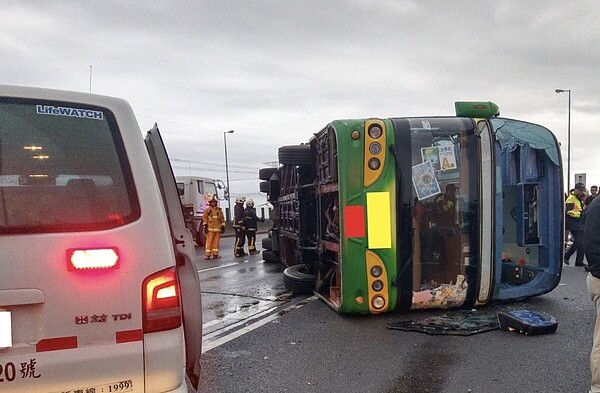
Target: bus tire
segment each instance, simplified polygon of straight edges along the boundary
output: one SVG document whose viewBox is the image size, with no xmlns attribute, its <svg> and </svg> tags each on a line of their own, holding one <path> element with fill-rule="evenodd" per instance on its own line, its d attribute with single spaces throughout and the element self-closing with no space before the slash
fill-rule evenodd
<svg viewBox="0 0 600 393">
<path fill-rule="evenodd" d="M 280 262 L 280 258 L 279 258 L 278 254 L 277 254 L 271 250 L 263 250 L 262 255 L 263 259 L 265 263 L 275 263 Z"/>
<path fill-rule="evenodd" d="M 273 221 L 276 221 L 280 219 L 280 215 L 278 210 L 276 209 L 271 209 L 269 212 L 269 219 Z"/>
<path fill-rule="evenodd" d="M 277 172 L 277 168 L 263 168 L 259 170 L 259 179 L 262 180 L 270 180 L 271 176 L 275 173 Z"/>
<path fill-rule="evenodd" d="M 273 244 L 272 239 L 267 237 L 262 239 L 262 248 L 265 250 L 273 250 Z"/>
<path fill-rule="evenodd" d="M 267 181 L 261 181 L 259 184 L 260 192 L 267 193 L 269 193 L 270 188 L 269 186 L 269 182 Z"/>
<path fill-rule="evenodd" d="M 203 247 L 205 246 L 206 240 L 205 234 L 204 234 L 202 230 L 201 230 L 196 233 L 195 240 L 198 246 Z"/>
<path fill-rule="evenodd" d="M 279 162 L 284 165 L 298 166 L 313 165 L 313 159 L 311 150 L 310 145 L 290 145 L 288 146 L 283 146 L 279 148 L 278 153 Z"/>
<path fill-rule="evenodd" d="M 306 265 L 302 264 L 298 264 L 287 268 L 284 271 L 284 284 L 287 289 L 295 294 L 312 295 L 315 288 L 315 282 L 316 280 L 315 275 L 306 273 Z"/>
</svg>

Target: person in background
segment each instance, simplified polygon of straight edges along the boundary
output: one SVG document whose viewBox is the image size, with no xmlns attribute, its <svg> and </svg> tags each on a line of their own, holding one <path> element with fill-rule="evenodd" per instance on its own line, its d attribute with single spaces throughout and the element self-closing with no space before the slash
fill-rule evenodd
<svg viewBox="0 0 600 393">
<path fill-rule="evenodd" d="M 219 250 L 219 246 L 221 234 L 225 232 L 225 218 L 222 210 L 218 205 L 217 195 L 212 195 L 209 200 L 209 206 L 203 210 L 203 231 L 207 234 L 205 246 L 205 259 L 209 260 L 212 254 L 213 259 L 220 259 Z"/>
<path fill-rule="evenodd" d="M 598 188 L 598 186 L 594 185 L 593 184 L 590 188 L 590 195 L 587 196 L 584 202 L 584 209 L 588 207 L 596 196 L 597 196 Z"/>
<path fill-rule="evenodd" d="M 251 255 L 255 255 L 259 253 L 256 248 L 255 244 L 256 240 L 257 224 L 259 222 L 265 222 L 264 218 L 259 218 L 256 214 L 256 210 L 254 206 L 254 202 L 251 198 L 246 201 L 246 207 L 244 211 L 245 222 L 247 239 L 248 241 L 248 250 Z"/>
<path fill-rule="evenodd" d="M 565 203 L 566 222 L 565 227 L 571 234 L 573 238 L 573 243 L 565 253 L 564 256 L 564 263 L 568 265 L 570 257 L 576 252 L 577 253 L 576 257 L 575 266 L 585 266 L 583 262 L 584 257 L 583 238 L 584 221 L 583 220 L 583 201 L 582 199 L 585 192 L 585 185 L 582 183 L 577 183 L 572 194 L 569 195 Z"/>
<path fill-rule="evenodd" d="M 246 231 L 245 221 L 244 216 L 244 204 L 246 200 L 245 196 L 241 196 L 235 199 L 234 214 L 233 227 L 235 231 L 235 235 L 234 254 L 235 257 L 243 257 L 248 255 L 244 250 Z"/>
<path fill-rule="evenodd" d="M 588 274 L 586 278 L 587 289 L 590 296 L 595 305 L 596 314 L 595 325 L 593 336 L 593 342 L 590 356 L 591 386 L 589 392 L 600 392 L 600 200 L 587 206 L 585 213 L 583 241 L 583 246 L 588 264 Z"/>
<path fill-rule="evenodd" d="M 435 212 L 437 225 L 443 227 L 457 227 L 459 223 L 459 208 L 456 193 L 457 187 L 453 184 L 446 184 L 445 193 L 435 198 Z"/>
</svg>

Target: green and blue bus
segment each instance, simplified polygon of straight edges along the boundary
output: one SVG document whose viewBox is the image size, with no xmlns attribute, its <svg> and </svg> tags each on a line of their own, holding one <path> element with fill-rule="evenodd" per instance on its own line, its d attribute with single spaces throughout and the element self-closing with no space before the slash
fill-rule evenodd
<svg viewBox="0 0 600 393">
<path fill-rule="evenodd" d="M 541 125 L 499 117 L 498 106 L 490 102 L 456 102 L 456 116 L 337 120 L 315 133 L 307 144 L 279 147 L 279 167 L 260 169 L 261 191 L 266 192 L 273 209 L 269 212 L 274 225 L 263 242 L 263 260 L 285 263 L 284 282 L 287 288 L 298 293 L 315 293 L 336 311 L 344 313 L 378 313 L 424 308 L 470 308 L 498 301 L 527 298 L 551 292 L 561 280 L 564 202 L 561 157 L 558 141 L 551 131 Z"/>
</svg>

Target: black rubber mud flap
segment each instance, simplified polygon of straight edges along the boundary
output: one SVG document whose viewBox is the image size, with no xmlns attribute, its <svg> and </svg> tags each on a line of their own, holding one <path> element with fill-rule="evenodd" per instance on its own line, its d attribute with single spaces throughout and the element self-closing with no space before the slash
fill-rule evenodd
<svg viewBox="0 0 600 393">
<path fill-rule="evenodd" d="M 274 252 L 270 250 L 267 249 L 262 251 L 262 256 L 265 263 L 275 263 L 280 262 L 280 258 L 279 255 Z"/>
<path fill-rule="evenodd" d="M 267 237 L 262 239 L 262 246 L 263 250 L 273 250 L 273 243 L 272 239 Z"/>
<path fill-rule="evenodd" d="M 284 284 L 287 289 L 292 292 L 298 294 L 312 295 L 315 288 L 315 284 L 316 280 L 315 275 L 306 273 L 306 267 L 303 263 L 286 268 L 284 271 Z"/>
</svg>

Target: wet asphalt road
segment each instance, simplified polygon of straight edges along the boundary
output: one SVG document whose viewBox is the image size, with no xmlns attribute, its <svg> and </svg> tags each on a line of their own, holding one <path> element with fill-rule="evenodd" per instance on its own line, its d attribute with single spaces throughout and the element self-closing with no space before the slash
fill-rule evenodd
<svg viewBox="0 0 600 393">
<path fill-rule="evenodd" d="M 254 318 L 258 315 L 267 314 L 273 309 L 289 301 L 289 296 L 286 292 L 282 279 L 283 265 L 278 263 L 264 263 L 260 254 L 243 257 L 233 257 L 233 250 L 234 238 L 222 238 L 220 251 L 221 259 L 215 260 L 205 260 L 203 248 L 197 248 L 198 257 L 197 264 L 201 285 L 203 309 L 203 335 L 206 341 L 213 337 L 222 335 L 231 325 Z M 261 239 L 264 235 L 260 235 L 257 241 L 260 250 Z M 210 344 L 205 344 L 205 351 Z"/>
<path fill-rule="evenodd" d="M 436 336 L 386 329 L 388 323 L 441 314 L 445 311 L 424 311 L 376 316 L 347 316 L 336 314 L 319 300 L 286 297 L 281 276 L 282 266 L 263 263 L 258 255 L 239 262 L 233 259 L 219 261 L 221 265 L 236 264 L 218 269 L 206 270 L 215 267 L 203 260 L 198 262 L 203 288 L 205 338 L 214 336 L 204 343 L 200 392 L 412 392 L 587 392 L 589 385 L 588 359 L 594 320 L 594 309 L 585 289 L 585 272 L 580 268 L 565 265 L 560 286 L 549 294 L 525 301 L 480 310 L 493 312 L 526 308 L 544 311 L 556 317 L 559 322 L 557 333 L 551 335 L 529 336 L 498 330 L 465 337 L 455 336 Z"/>
</svg>

